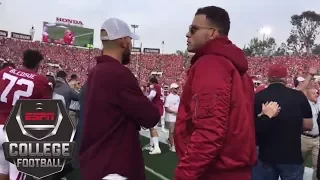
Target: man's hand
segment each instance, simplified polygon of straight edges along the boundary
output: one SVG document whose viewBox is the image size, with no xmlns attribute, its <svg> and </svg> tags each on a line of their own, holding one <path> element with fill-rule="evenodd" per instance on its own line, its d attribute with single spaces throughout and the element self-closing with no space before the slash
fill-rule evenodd
<svg viewBox="0 0 320 180">
<path fill-rule="evenodd" d="M 165 107 L 165 111 L 168 113 L 171 113 L 176 114 L 178 113 L 172 110 L 168 107 Z"/>
<path fill-rule="evenodd" d="M 278 103 L 276 102 L 270 101 L 272 102 L 268 102 L 264 104 L 262 104 L 262 113 L 266 115 L 270 118 L 272 118 L 279 114 L 281 108 L 280 108 Z"/>
<path fill-rule="evenodd" d="M 309 70 L 309 74 L 313 75 L 317 74 L 317 68 L 313 67 L 310 67 Z"/>
</svg>

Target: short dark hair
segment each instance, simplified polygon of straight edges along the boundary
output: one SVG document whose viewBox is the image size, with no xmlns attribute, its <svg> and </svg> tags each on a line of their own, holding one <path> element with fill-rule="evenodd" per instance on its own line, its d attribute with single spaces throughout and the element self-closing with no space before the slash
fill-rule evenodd
<svg viewBox="0 0 320 180">
<path fill-rule="evenodd" d="M 271 83 L 286 83 L 285 79 L 283 78 L 268 78 L 268 82 Z"/>
<path fill-rule="evenodd" d="M 24 50 L 23 57 L 23 66 L 29 69 L 33 69 L 37 67 L 39 63 L 43 60 L 43 57 L 39 50 L 33 50 L 29 49 L 25 51 Z"/>
<path fill-rule="evenodd" d="M 228 36 L 230 28 L 230 20 L 228 12 L 224 9 L 216 6 L 206 6 L 208 7 L 203 7 L 198 9 L 195 15 L 205 15 L 208 20 L 219 29 L 220 34 Z"/>
<path fill-rule="evenodd" d="M 75 79 L 79 77 L 75 74 L 72 74 L 71 77 L 71 79 Z"/>
<path fill-rule="evenodd" d="M 154 84 L 158 84 L 158 81 L 156 77 L 152 77 L 151 79 L 150 77 L 150 82 Z"/>
<path fill-rule="evenodd" d="M 56 77 L 57 77 L 65 79 L 67 76 L 66 72 L 64 71 L 58 71 Z"/>
</svg>

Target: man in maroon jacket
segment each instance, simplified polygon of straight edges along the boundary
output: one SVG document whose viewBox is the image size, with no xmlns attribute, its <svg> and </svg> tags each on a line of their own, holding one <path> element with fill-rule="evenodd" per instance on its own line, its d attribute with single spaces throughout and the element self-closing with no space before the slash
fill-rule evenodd
<svg viewBox="0 0 320 180">
<path fill-rule="evenodd" d="M 159 85 L 158 80 L 154 77 L 153 76 L 150 80 L 151 85 L 150 86 L 150 92 L 148 96 L 147 97 L 158 109 L 160 114 L 163 115 L 164 111 L 163 104 L 164 106 L 164 103 L 162 99 L 163 95 L 161 90 L 161 86 Z M 150 151 L 149 154 L 153 155 L 162 153 L 161 152 L 161 150 L 159 146 L 159 136 L 157 131 L 155 127 L 150 129 L 150 145 L 145 148 Z"/>
<path fill-rule="evenodd" d="M 123 65 L 130 63 L 130 55 L 132 46 L 131 39 L 137 39 L 137 36 L 131 32 L 129 26 L 124 22 L 118 19 L 113 18 L 104 22 L 101 29 L 101 38 L 103 46 L 103 55 L 97 58 L 97 64 L 90 73 L 87 82 L 87 89 L 86 91 L 83 136 L 80 152 L 80 165 L 82 180 L 100 180 L 107 176 L 121 176 L 131 180 L 145 180 L 143 157 L 139 140 L 139 132 L 140 126 L 147 128 L 153 127 L 158 123 L 160 116 L 158 109 L 145 97 L 140 88 L 137 80 L 129 69 Z"/>
<path fill-rule="evenodd" d="M 224 9 L 214 6 L 199 8 L 187 33 L 188 51 L 195 53 L 191 61 L 191 65 L 181 99 L 175 126 L 174 140 L 179 161 L 178 165 L 174 173 L 174 180 L 251 180 L 251 169 L 256 161 L 256 154 L 254 120 L 253 113 L 254 101 L 254 89 L 252 80 L 247 74 L 248 64 L 242 50 L 235 46 L 227 37 L 230 29 L 230 21 L 228 13 Z"/>
</svg>

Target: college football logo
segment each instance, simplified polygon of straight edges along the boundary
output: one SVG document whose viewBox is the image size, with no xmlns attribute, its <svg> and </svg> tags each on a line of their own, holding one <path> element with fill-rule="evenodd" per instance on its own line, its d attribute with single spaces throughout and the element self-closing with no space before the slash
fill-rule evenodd
<svg viewBox="0 0 320 180">
<path fill-rule="evenodd" d="M 17 112 L 16 119 L 23 134 L 37 140 L 41 140 L 56 134 L 59 127 L 63 118 L 60 108 L 58 104 L 53 104 L 43 103 L 43 100 L 38 100 L 37 103 L 25 104 L 21 103 Z"/>
</svg>

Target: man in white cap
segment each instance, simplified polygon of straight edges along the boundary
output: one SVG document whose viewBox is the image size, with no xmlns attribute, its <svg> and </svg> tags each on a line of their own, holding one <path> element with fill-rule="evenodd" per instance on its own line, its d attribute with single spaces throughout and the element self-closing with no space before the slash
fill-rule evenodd
<svg viewBox="0 0 320 180">
<path fill-rule="evenodd" d="M 306 76 L 304 77 L 299 76 L 299 77 L 294 78 L 294 89 L 304 92 L 306 95 L 306 93 L 305 89 L 306 90 L 311 80 L 313 79 L 314 75 L 316 75 L 318 70 L 316 69 L 318 68 L 310 67 Z"/>
<path fill-rule="evenodd" d="M 132 180 L 146 180 L 143 159 L 140 143 L 140 137 L 139 133 L 140 127 L 150 128 L 155 126 L 161 117 L 158 111 L 141 91 L 137 80 L 129 69 L 124 66 L 130 62 L 130 57 L 132 46 L 131 39 L 137 40 L 138 36 L 132 33 L 128 25 L 124 22 L 115 18 L 111 18 L 104 22 L 101 29 L 101 38 L 103 46 L 102 56 L 96 58 L 97 63 L 88 76 L 87 87 L 85 94 L 84 123 L 82 140 L 80 150 L 80 158 L 81 180 L 95 180 L 109 178 L 113 173 L 118 177 L 126 178 Z"/>
<path fill-rule="evenodd" d="M 170 86 L 170 94 L 166 97 L 165 106 L 164 104 L 165 110 L 165 119 L 167 126 L 169 130 L 169 140 L 168 138 L 169 149 L 170 151 L 175 152 L 174 140 L 173 137 L 174 129 L 174 125 L 176 121 L 177 114 L 180 101 L 180 96 L 177 94 L 179 86 L 175 83 L 172 83 Z"/>
</svg>

